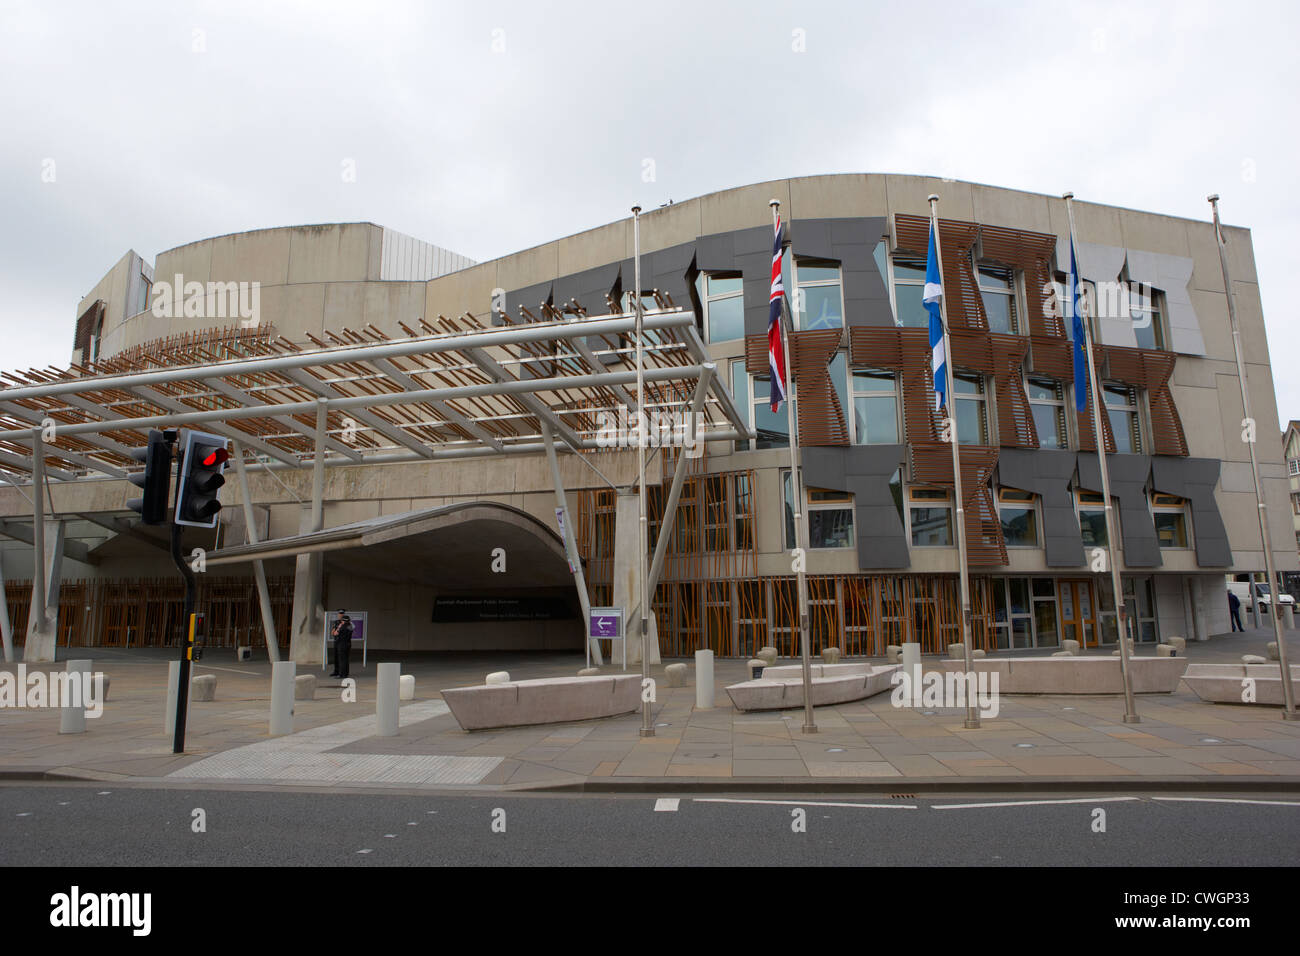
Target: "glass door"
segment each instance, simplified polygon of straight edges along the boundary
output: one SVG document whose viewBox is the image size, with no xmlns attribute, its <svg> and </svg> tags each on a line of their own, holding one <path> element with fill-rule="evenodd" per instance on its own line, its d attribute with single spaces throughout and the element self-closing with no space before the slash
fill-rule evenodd
<svg viewBox="0 0 1300 956">
<path fill-rule="evenodd" d="M 1061 580 L 1059 590 L 1059 602 L 1061 622 L 1061 635 L 1064 640 L 1076 640 L 1083 647 L 1098 647 L 1098 638 L 1096 626 L 1096 613 L 1092 582 L 1088 580 Z"/>
</svg>

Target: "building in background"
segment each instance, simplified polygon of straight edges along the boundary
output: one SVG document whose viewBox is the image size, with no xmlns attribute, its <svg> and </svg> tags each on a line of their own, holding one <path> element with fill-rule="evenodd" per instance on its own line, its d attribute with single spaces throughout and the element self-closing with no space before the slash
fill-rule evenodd
<svg viewBox="0 0 1300 956">
<path fill-rule="evenodd" d="M 791 340 L 806 507 L 812 650 L 834 643 L 848 654 L 882 654 L 886 645 L 917 639 L 932 653 L 960 638 L 951 464 L 933 408 L 923 291 L 929 193 L 938 192 L 977 644 L 989 648 L 1053 647 L 1070 638 L 1095 647 L 1116 641 L 1109 582 L 1094 561 L 1106 538 L 1091 410 L 1075 414 L 1068 326 L 1054 311 L 1068 257 L 1066 204 L 1055 197 L 906 175 L 828 175 L 740 186 L 642 215 L 643 283 L 634 289 L 629 219 L 481 264 L 367 223 L 268 229 L 204 240 L 161 253 L 152 267 L 130 251 L 78 306 L 71 361 L 88 371 L 235 358 L 272 339 L 301 347 L 427 334 L 468 312 L 493 325 L 566 313 L 576 322 L 628 307 L 633 297 L 692 310 L 698 333 L 755 436 L 740 442 L 711 442 L 690 464 L 654 606 L 661 654 L 674 658 L 706 646 L 723 656 L 749 657 L 764 644 L 797 654 L 797 602 L 789 555 L 794 535 L 787 438 L 790 406 L 769 410 L 766 334 L 772 229 L 768 199 L 777 198 L 790 229 L 783 270 L 795 317 Z M 1097 305 L 1094 332 L 1106 406 L 1102 424 L 1118 521 L 1123 580 L 1139 642 L 1228 631 L 1225 575 L 1264 569 L 1220 264 L 1212 224 L 1075 201 L 1081 272 Z M 326 463 L 325 528 L 436 510 L 445 536 L 421 549 L 336 550 L 324 556 L 324 606 L 367 611 L 370 648 L 581 648 L 581 625 L 567 568 L 543 547 L 502 577 L 477 552 L 483 525 L 457 525 L 457 510 L 476 503 L 514 512 L 519 554 L 554 534 L 556 504 L 545 457 L 371 465 L 332 452 Z M 53 505 L 66 525 L 60 632 L 71 644 L 163 644 L 179 626 L 181 589 L 159 536 L 131 525 L 126 482 L 90 476 L 54 484 Z M 613 487 L 568 454 L 561 463 L 592 605 L 613 603 L 636 529 L 630 452 L 590 452 Z M 1225 228 L 1260 435 L 1278 434 L 1272 378 L 1249 230 Z M 239 567 L 203 578 L 211 644 L 260 643 L 260 625 L 250 581 Z M 31 507 L 13 486 L 0 486 L 0 530 L 11 614 L 21 637 L 31 565 Z M 303 529 L 304 478 L 253 469 L 252 494 L 259 538 L 292 541 Z M 1280 570 L 1296 572 L 1300 525 L 1287 498 L 1287 465 L 1270 445 L 1259 448 Z M 267 562 L 279 642 L 288 643 L 295 622 L 294 560 L 286 555 Z M 651 541 L 655 540 L 677 451 L 664 451 L 651 464 Z M 212 551 L 243 544 L 248 533 L 232 487 Z M 259 439 L 280 455 L 304 452 L 269 422 Z M 1285 439 L 1294 502 L 1300 453 L 1293 421 Z M 412 435 L 429 423 L 389 422 Z"/>
</svg>

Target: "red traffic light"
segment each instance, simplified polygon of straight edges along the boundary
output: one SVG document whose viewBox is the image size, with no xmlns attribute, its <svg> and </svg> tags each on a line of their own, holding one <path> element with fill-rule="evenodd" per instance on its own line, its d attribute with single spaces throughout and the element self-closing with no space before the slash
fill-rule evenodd
<svg viewBox="0 0 1300 956">
<path fill-rule="evenodd" d="M 229 458 L 229 453 L 227 449 L 223 448 L 212 449 L 202 460 L 201 463 L 203 467 L 213 467 L 226 462 Z"/>
</svg>

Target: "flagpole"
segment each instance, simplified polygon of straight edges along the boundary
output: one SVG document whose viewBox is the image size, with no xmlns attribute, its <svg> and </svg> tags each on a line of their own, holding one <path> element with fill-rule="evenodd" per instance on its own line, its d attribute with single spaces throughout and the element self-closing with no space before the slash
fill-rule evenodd
<svg viewBox="0 0 1300 956">
<path fill-rule="evenodd" d="M 1093 357 L 1092 336 L 1089 318 L 1085 311 L 1080 316 L 1093 410 L 1093 428 L 1100 469 L 1108 554 L 1114 603 L 1116 610 L 1117 634 L 1125 699 L 1124 723 L 1139 723 L 1132 686 L 1128 641 L 1128 621 L 1127 608 L 1124 602 L 1121 577 L 1116 554 L 1116 536 L 1101 415 L 1102 394 Z M 1073 192 L 1063 193 L 1068 212 L 1072 257 L 1077 249 L 1075 226 L 1072 206 Z M 1072 310 L 1079 307 L 1079 288 L 1066 291 Z M 1075 260 L 1075 282 L 1081 286 L 1081 280 Z"/>
<path fill-rule="evenodd" d="M 639 508 L 638 587 L 640 596 L 638 614 L 642 662 L 642 726 L 639 733 L 641 737 L 655 737 L 651 711 L 651 696 L 643 692 L 650 685 L 649 665 L 648 610 L 651 600 L 648 590 L 647 562 L 648 542 L 648 528 L 645 454 L 648 425 L 645 407 L 643 304 L 642 300 L 639 225 L 641 206 L 632 206 L 634 241 L 634 287 L 633 295 L 635 314 L 638 424 L 637 429 Z"/>
<path fill-rule="evenodd" d="M 1267 519 L 1267 509 L 1255 447 L 1254 440 L 1247 442 L 1253 477 L 1265 564 L 1271 594 L 1270 609 L 1278 654 L 1283 692 L 1284 708 L 1282 715 L 1284 720 L 1300 720 L 1296 710 L 1295 695 L 1281 624 L 1281 610 L 1270 534 Z M 1208 196 L 1213 212 L 1213 220 L 1224 281 L 1243 408 L 1244 419 L 1253 427 L 1247 380 L 1240 333 L 1226 252 L 1226 241 L 1223 235 L 1218 210 L 1218 194 Z M 1252 575 L 1251 588 L 1255 584 Z"/>
<path fill-rule="evenodd" d="M 785 374 L 789 411 L 789 425 L 788 430 L 791 465 L 792 498 L 794 514 L 795 546 L 798 557 L 795 567 L 797 579 L 798 604 L 801 639 L 801 662 L 805 720 L 801 731 L 806 734 L 817 733 L 812 698 L 811 667 L 809 650 L 810 636 L 810 621 L 806 574 L 807 551 L 804 546 L 803 522 L 802 518 L 804 491 L 799 463 L 798 438 L 797 399 L 793 377 L 793 359 L 787 332 L 785 302 L 783 295 L 779 319 L 785 363 Z M 780 201 L 773 198 L 769 204 L 772 209 L 774 234 L 778 227 Z"/>
<path fill-rule="evenodd" d="M 946 406 L 945 412 L 950 424 L 950 433 L 955 502 L 955 520 L 958 545 L 961 598 L 961 628 L 967 688 L 966 692 L 967 712 L 964 725 L 966 729 L 978 729 L 981 725 L 973 690 L 972 612 L 970 602 L 968 558 L 964 512 L 963 490 L 960 467 L 959 444 L 955 414 L 955 395 L 953 373 L 954 359 L 950 345 L 946 305 L 947 291 L 944 285 L 940 298 L 940 304 L 945 373 Z M 931 228 L 935 244 L 936 262 L 942 286 L 942 258 L 937 213 L 938 194 L 931 194 L 928 198 L 930 208 Z"/>
</svg>

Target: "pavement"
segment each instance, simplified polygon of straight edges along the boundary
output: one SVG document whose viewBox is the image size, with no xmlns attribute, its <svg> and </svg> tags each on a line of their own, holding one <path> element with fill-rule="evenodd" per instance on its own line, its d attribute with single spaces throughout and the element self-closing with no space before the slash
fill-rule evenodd
<svg viewBox="0 0 1300 956">
<path fill-rule="evenodd" d="M 1138 695 L 1138 724 L 1124 724 L 1122 696 L 1002 696 L 998 715 L 967 731 L 963 709 L 894 707 L 890 695 L 816 710 L 817 734 L 802 733 L 803 711 L 744 713 L 734 709 L 723 687 L 746 678 L 743 660 L 716 660 L 715 708 L 696 710 L 693 674 L 686 687 L 669 688 L 659 665 L 653 737 L 640 737 L 641 714 L 589 721 L 468 733 L 460 729 L 439 696 L 440 688 L 478 684 L 489 671 L 508 670 L 515 679 L 571 675 L 584 663 L 579 653 L 408 654 L 378 651 L 366 668 L 355 667 L 356 700 L 345 700 L 339 681 L 322 676 L 315 700 L 296 702 L 293 735 L 269 737 L 270 663 L 236 662 L 230 652 L 212 651 L 193 671 L 218 676 L 216 700 L 190 704 L 185 754 L 175 755 L 163 725 L 167 664 L 173 653 L 150 649 L 72 648 L 59 656 L 89 657 L 112 681 L 104 712 L 81 734 L 60 735 L 57 709 L 0 707 L 0 780 L 83 780 L 137 782 L 166 786 L 344 788 L 484 791 L 523 790 L 599 792 L 800 791 L 939 792 L 949 790 L 1151 789 L 1278 790 L 1300 783 L 1300 722 L 1282 721 L 1279 707 L 1206 704 L 1182 685 L 1170 695 Z M 402 704 L 399 735 L 381 738 L 375 734 L 375 663 L 395 659 L 416 679 L 416 699 Z M 1262 653 L 1273 632 L 1265 628 L 1188 644 L 1191 662 L 1237 662 L 1243 653 Z M 1300 632 L 1290 632 L 1286 643 L 1292 660 L 1300 660 Z M 927 658 L 926 669 L 938 669 L 938 658 Z"/>
</svg>

